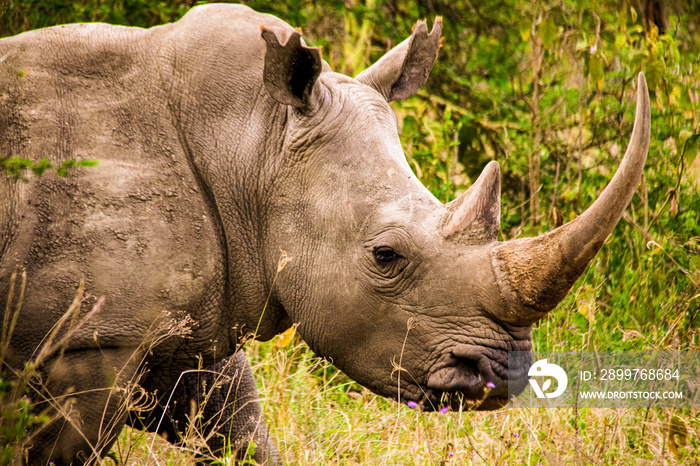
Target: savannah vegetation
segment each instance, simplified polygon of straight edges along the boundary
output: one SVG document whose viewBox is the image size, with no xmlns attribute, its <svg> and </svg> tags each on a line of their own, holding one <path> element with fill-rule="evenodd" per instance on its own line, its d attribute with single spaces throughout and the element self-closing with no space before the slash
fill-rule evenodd
<svg viewBox="0 0 700 466">
<path fill-rule="evenodd" d="M 449 202 L 471 185 L 488 161 L 497 159 L 503 170 L 501 239 L 538 235 L 576 217 L 596 199 L 614 173 L 625 150 L 633 122 L 636 74 L 645 71 L 652 104 L 652 135 L 644 177 L 628 209 L 606 244 L 564 301 L 533 329 L 534 351 L 700 350 L 700 88 L 700 2 L 677 0 L 290 0 L 285 2 L 243 1 L 258 11 L 271 13 L 302 29 L 307 44 L 319 46 L 333 70 L 354 76 L 407 36 L 418 19 L 444 17 L 443 46 L 427 86 L 413 98 L 393 104 L 408 163 L 425 185 L 443 202 Z M 700 420 L 697 410 L 643 409 L 593 410 L 521 410 L 509 408 L 494 412 L 424 413 L 376 396 L 315 355 L 291 331 L 268 342 L 247 342 L 246 349 L 258 382 L 272 435 L 286 464 L 460 465 L 464 464 L 595 465 L 697 464 L 700 459 Z M 5 0 L 0 6 L 0 37 L 61 23 L 94 21 L 148 27 L 179 19 L 194 3 L 180 0 Z M 34 367 L 29 365 L 19 382 L 0 378 L 0 464 L 10 464 L 14 448 L 23 442 L 25 427 L 46 420 L 26 402 Z M 191 465 L 198 447 L 196 429 L 185 449 L 175 449 L 159 438 L 126 428 L 105 464 Z M 27 169 L 53 169 L 50 153 L 46 162 L 22 160 L 21 154 L 0 154 L 4 168 L 13 176 Z M 11 312 L 6 310 L 2 338 L 12 332 Z M 22 276 L 13 284 L 21 294 Z"/>
</svg>

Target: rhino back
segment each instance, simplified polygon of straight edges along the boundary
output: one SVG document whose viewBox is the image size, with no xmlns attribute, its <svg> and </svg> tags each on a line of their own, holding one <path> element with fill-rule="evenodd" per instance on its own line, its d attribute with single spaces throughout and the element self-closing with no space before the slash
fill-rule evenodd
<svg viewBox="0 0 700 466">
<path fill-rule="evenodd" d="M 28 278 L 25 302 L 12 345 L 17 358 L 26 358 L 69 306 L 81 278 L 86 281 L 86 293 L 95 297 L 103 295 L 108 298 L 102 311 L 78 332 L 69 345 L 74 348 L 122 346 L 137 346 L 162 312 L 187 313 L 200 323 L 200 333 L 209 347 L 219 331 L 219 315 L 223 300 L 223 256 L 220 230 L 215 213 L 184 151 L 174 122 L 158 65 L 170 26 L 148 30 L 95 24 L 62 26 L 31 32 L 0 41 L 0 107 L 0 145 L 3 157 L 15 155 L 37 161 L 45 156 L 56 163 L 73 159 L 96 159 L 100 165 L 72 171 L 65 179 L 48 172 L 41 177 L 30 176 L 29 184 L 5 176 L 0 183 L 0 231 L 3 235 L 0 263 L 0 280 L 6 284 L 11 272 L 25 268 Z M 95 298 L 86 302 L 86 312 Z"/>
</svg>

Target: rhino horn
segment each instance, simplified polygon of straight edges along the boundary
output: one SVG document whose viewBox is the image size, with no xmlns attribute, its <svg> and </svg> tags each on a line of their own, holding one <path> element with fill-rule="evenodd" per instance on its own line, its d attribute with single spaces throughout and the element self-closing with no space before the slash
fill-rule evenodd
<svg viewBox="0 0 700 466">
<path fill-rule="evenodd" d="M 314 86 L 322 70 L 322 61 L 319 49 L 305 46 L 298 32 L 292 33 L 285 45 L 281 45 L 277 35 L 271 30 L 261 26 L 261 35 L 266 43 L 266 50 L 263 75 L 264 85 L 271 97 L 281 104 L 293 106 L 300 109 L 308 108 L 311 104 Z"/>
<path fill-rule="evenodd" d="M 359 74 L 356 79 L 378 91 L 387 101 L 400 100 L 413 96 L 425 84 L 436 60 L 439 48 L 442 29 L 442 18 L 437 17 L 429 34 L 426 22 L 420 21 L 415 25 L 411 36 L 395 47 L 374 64 Z"/>
<path fill-rule="evenodd" d="M 482 244 L 492 242 L 497 239 L 500 223 L 500 166 L 496 161 L 492 161 L 484 169 L 479 177 L 473 185 L 459 197 L 446 205 L 441 230 L 441 234 L 447 239 L 454 239 Z"/>
<path fill-rule="evenodd" d="M 497 244 L 492 251 L 492 259 L 501 296 L 509 308 L 514 309 L 512 320 L 520 324 L 533 323 L 541 318 L 558 304 L 585 269 L 588 263 L 600 249 L 627 207 L 641 179 L 649 145 L 650 131 L 650 107 L 647 87 L 644 75 L 640 73 L 638 79 L 637 102 L 634 126 L 629 145 L 620 166 L 611 181 L 596 201 L 580 216 L 568 223 L 552 231 L 533 238 L 516 239 Z"/>
</svg>

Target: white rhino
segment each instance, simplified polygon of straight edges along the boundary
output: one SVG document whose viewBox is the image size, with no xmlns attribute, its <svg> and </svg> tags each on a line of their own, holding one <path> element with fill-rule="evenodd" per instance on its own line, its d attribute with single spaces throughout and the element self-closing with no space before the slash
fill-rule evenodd
<svg viewBox="0 0 700 466">
<path fill-rule="evenodd" d="M 465 406 L 484 397 L 486 383 L 494 387 L 478 408 L 494 410 L 507 402 L 509 380 L 524 389 L 530 357 L 508 368 L 507 351 L 531 349 L 531 327 L 563 298 L 614 228 L 642 176 L 649 140 L 650 119 L 647 87 L 640 73 L 635 125 L 627 153 L 609 186 L 586 212 L 568 224 L 538 237 L 499 242 L 500 168 L 492 161 L 469 190 L 444 206 L 416 179 L 405 159 L 388 101 L 410 97 L 425 83 L 438 53 L 441 22 L 417 24 L 411 36 L 354 79 L 337 73 L 284 22 L 241 6 L 219 4 L 195 7 L 178 22 L 146 30 L 100 24 L 76 24 L 43 29 L 0 40 L 0 157 L 98 159 L 98 166 L 72 172 L 65 179 L 48 174 L 25 183 L 11 176 L 0 176 L 0 301 L 8 301 L 10 275 L 26 270 L 26 292 L 4 363 L 16 369 L 31 360 L 73 301 L 79 281 L 84 280 L 86 297 L 79 326 L 60 322 L 54 341 L 66 337 L 60 351 L 48 355 L 40 368 L 42 385 L 32 395 L 39 411 L 52 399 L 71 406 L 33 433 L 28 464 L 84 464 L 107 453 L 125 422 L 161 432 L 174 443 L 185 430 L 192 403 L 219 372 L 228 377 L 204 408 L 205 429 L 213 454 L 221 455 L 229 440 L 242 453 L 253 438 L 257 462 L 277 463 L 280 459 L 261 422 L 255 384 L 239 344 L 247 333 L 266 341 L 295 323 L 307 344 L 358 382 L 381 395 L 419 404 L 426 410 Z M 175 335 L 149 346 L 154 330 L 168 315 L 187 314 L 192 322 L 190 335 Z M 124 411 L 124 382 L 134 380 L 156 403 L 138 415 Z M 84 316 L 99 295 L 106 298 L 89 320 Z M 293 259 L 278 272 L 281 250 Z M 181 375 L 202 366 L 206 371 Z"/>
</svg>

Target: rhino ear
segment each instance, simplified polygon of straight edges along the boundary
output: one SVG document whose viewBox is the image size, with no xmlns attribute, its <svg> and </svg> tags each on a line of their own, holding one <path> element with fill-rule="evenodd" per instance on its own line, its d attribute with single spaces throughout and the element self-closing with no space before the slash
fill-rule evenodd
<svg viewBox="0 0 700 466">
<path fill-rule="evenodd" d="M 302 109 L 310 107 L 314 86 L 322 68 L 322 62 L 319 49 L 307 47 L 302 44 L 301 36 L 297 31 L 292 34 L 284 46 L 280 44 L 276 34 L 272 31 L 263 27 L 260 34 L 266 43 L 266 51 L 263 76 L 266 89 L 273 99 L 282 104 L 289 105 Z"/>
<path fill-rule="evenodd" d="M 438 17 L 435 21 L 431 32 L 429 34 L 426 23 L 422 20 L 415 25 L 411 37 L 401 43 L 386 54 L 377 62 L 359 74 L 355 79 L 374 88 L 388 101 L 405 99 L 415 94 L 425 83 L 434 65 L 440 45 L 440 40 L 442 28 L 442 18 Z"/>
</svg>

